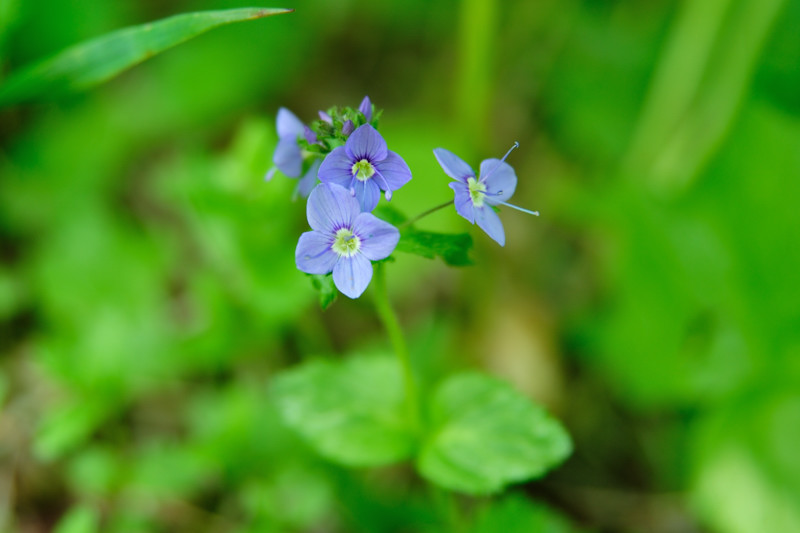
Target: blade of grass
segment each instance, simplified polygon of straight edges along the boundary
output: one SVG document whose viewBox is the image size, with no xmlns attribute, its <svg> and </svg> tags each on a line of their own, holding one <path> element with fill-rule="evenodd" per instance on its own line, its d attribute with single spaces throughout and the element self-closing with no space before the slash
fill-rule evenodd
<svg viewBox="0 0 800 533">
<path fill-rule="evenodd" d="M 154 22 L 121 29 L 73 46 L 51 57 L 11 75 L 0 87 L 0 107 L 71 91 L 82 90 L 104 82 L 149 58 L 218 26 L 292 12 L 288 9 L 254 8 L 233 9 L 181 14 Z"/>
</svg>

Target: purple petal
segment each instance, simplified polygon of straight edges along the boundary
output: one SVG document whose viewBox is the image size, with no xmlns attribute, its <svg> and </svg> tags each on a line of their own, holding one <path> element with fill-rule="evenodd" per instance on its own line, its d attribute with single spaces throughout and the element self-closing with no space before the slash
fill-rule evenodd
<svg viewBox="0 0 800 533">
<path fill-rule="evenodd" d="M 433 150 L 435 157 L 447 175 L 453 178 L 466 183 L 469 177 L 475 177 L 475 173 L 469 165 L 453 153 L 443 148 L 438 148 Z"/>
<path fill-rule="evenodd" d="M 329 124 L 332 125 L 333 123 L 332 117 L 327 113 L 323 111 L 318 111 L 318 116 L 319 114 L 320 119 Z"/>
<path fill-rule="evenodd" d="M 360 207 L 360 211 L 365 212 L 371 212 L 378 204 L 380 197 L 380 190 L 378 185 L 373 178 L 366 181 L 355 180 L 354 187 L 355 197 L 358 201 Z"/>
<path fill-rule="evenodd" d="M 381 161 L 387 158 L 388 151 L 386 143 L 382 137 L 375 128 L 368 124 L 364 124 L 356 129 L 350 136 L 347 141 L 345 147 L 353 162 L 363 159 L 367 159 L 372 162 Z"/>
<path fill-rule="evenodd" d="M 342 128 L 342 133 L 346 136 L 348 136 L 353 133 L 354 129 L 355 129 L 353 121 L 348 119 L 343 125 Z"/>
<path fill-rule="evenodd" d="M 468 186 L 460 182 L 452 182 L 448 184 L 455 193 L 454 203 L 457 213 L 466 219 L 473 225 L 475 222 L 474 208 L 469 191 Z"/>
<path fill-rule="evenodd" d="M 350 257 L 341 257 L 333 268 L 333 279 L 336 286 L 340 292 L 352 299 L 358 298 L 364 291 L 371 280 L 373 272 L 372 266 L 370 262 L 363 254 L 358 253 Z"/>
<path fill-rule="evenodd" d="M 394 250 L 399 240 L 400 236 L 399 230 L 389 223 L 379 219 L 370 213 L 362 213 L 354 220 L 353 230 L 361 240 L 361 246 L 360 250 L 367 259 L 374 261 L 383 259 L 389 256 Z"/>
<path fill-rule="evenodd" d="M 486 185 L 487 191 L 487 195 L 484 200 L 491 205 L 496 205 L 511 198 L 515 190 L 517 183 L 517 178 L 513 168 L 508 164 L 495 158 L 485 160 L 481 163 L 480 170 L 480 181 Z"/>
<path fill-rule="evenodd" d="M 410 181 L 412 177 L 410 169 L 403 159 L 397 154 L 388 150 L 388 156 L 383 160 L 378 162 L 374 165 L 377 171 L 383 176 L 389 187 L 388 191 L 393 191 L 398 189 Z"/>
<path fill-rule="evenodd" d="M 317 176 L 321 161 L 320 159 L 315 159 L 308 170 L 303 177 L 299 180 L 296 188 L 294 194 L 307 198 L 317 182 Z"/>
<path fill-rule="evenodd" d="M 341 227 L 351 227 L 353 221 L 360 212 L 358 202 L 350 194 L 348 190 L 335 184 L 322 183 L 312 190 L 309 196 L 307 207 L 307 215 L 309 223 L 312 229 L 325 233 L 333 233 Z"/>
<path fill-rule="evenodd" d="M 276 125 L 279 139 L 290 138 L 296 141 L 297 137 L 303 135 L 304 127 L 303 123 L 290 111 L 287 108 L 281 107 L 278 111 L 276 119 Z"/>
<path fill-rule="evenodd" d="M 320 181 L 324 183 L 335 183 L 348 188 L 353 178 L 352 167 L 355 162 L 347 153 L 345 147 L 337 147 L 326 156 L 321 165 L 318 173 Z"/>
<path fill-rule="evenodd" d="M 332 242 L 332 237 L 316 231 L 304 232 L 300 237 L 296 250 L 295 258 L 297 268 L 302 271 L 311 274 L 326 274 L 332 271 L 339 257 L 331 248 Z"/>
<path fill-rule="evenodd" d="M 299 177 L 302 171 L 302 154 L 296 140 L 285 137 L 280 139 L 276 147 L 273 157 L 273 162 L 284 175 L 291 177 Z"/>
<path fill-rule="evenodd" d="M 318 140 L 316 135 L 308 126 L 304 126 L 304 136 L 306 140 L 309 144 L 313 144 L 317 143 Z"/>
<path fill-rule="evenodd" d="M 486 232 L 488 236 L 497 242 L 503 247 L 505 243 L 505 238 L 503 226 L 497 214 L 490 205 L 482 205 L 484 206 L 474 208 L 475 218 L 476 223 Z"/>
<path fill-rule="evenodd" d="M 370 121 L 372 117 L 372 105 L 370 99 L 366 95 L 359 106 L 359 110 L 365 117 L 367 121 Z"/>
</svg>

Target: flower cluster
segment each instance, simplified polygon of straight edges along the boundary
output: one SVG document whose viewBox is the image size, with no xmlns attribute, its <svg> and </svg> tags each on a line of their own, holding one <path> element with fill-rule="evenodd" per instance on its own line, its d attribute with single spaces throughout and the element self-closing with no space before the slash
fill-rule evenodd
<svg viewBox="0 0 800 533">
<path fill-rule="evenodd" d="M 391 255 L 400 239 L 399 229 L 371 214 L 379 202 L 382 190 L 387 201 L 391 200 L 393 193 L 411 180 L 411 171 L 401 156 L 390 150 L 377 129 L 381 112 L 375 109 L 369 98 L 365 97 L 357 109 L 335 107 L 318 113 L 319 119 L 306 125 L 286 108 L 279 108 L 276 121 L 279 140 L 273 156 L 274 167 L 267 173 L 266 180 L 271 179 L 277 170 L 291 178 L 300 178 L 294 194 L 307 197 L 307 219 L 312 230 L 301 235 L 295 253 L 297 269 L 310 274 L 332 274 L 333 282 L 340 292 L 351 298 L 358 298 L 365 290 L 372 278 L 372 261 L 380 261 Z M 505 161 L 518 142 L 500 159 L 485 159 L 480 166 L 480 173 L 476 174 L 468 164 L 447 149 L 436 148 L 433 152 L 445 173 L 456 181 L 450 184 L 455 194 L 454 203 L 457 213 L 486 232 L 488 236 L 503 246 L 505 242 L 504 228 L 494 208 L 503 205 L 534 215 L 539 214 L 507 203 L 515 191 L 517 179 L 514 169 Z"/>
<path fill-rule="evenodd" d="M 308 197 L 307 218 L 312 230 L 301 235 L 295 253 L 297 269 L 310 274 L 332 274 L 334 283 L 340 292 L 351 298 L 359 298 L 372 279 L 372 262 L 384 259 L 393 252 L 400 238 L 399 230 L 371 213 L 378 204 L 381 190 L 389 201 L 393 192 L 407 183 L 412 177 L 409 167 L 399 155 L 389 150 L 385 141 L 376 129 L 380 112 L 376 112 L 369 98 L 365 97 L 357 109 L 335 107 L 319 113 L 319 119 L 306 126 L 286 108 L 280 108 L 277 117 L 278 143 L 273 156 L 274 168 L 266 175 L 269 181 L 277 169 L 289 177 L 300 178 L 295 194 Z"/>
</svg>

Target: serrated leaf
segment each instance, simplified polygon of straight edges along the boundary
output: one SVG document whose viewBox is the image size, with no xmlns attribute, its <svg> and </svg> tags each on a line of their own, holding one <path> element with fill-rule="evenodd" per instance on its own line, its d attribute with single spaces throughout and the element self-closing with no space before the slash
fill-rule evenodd
<svg viewBox="0 0 800 533">
<path fill-rule="evenodd" d="M 457 234 L 447 234 L 417 230 L 413 225 L 408 227 L 400 227 L 409 220 L 399 211 L 388 205 L 379 205 L 374 212 L 375 216 L 400 228 L 401 235 L 396 250 L 421 256 L 426 258 L 433 259 L 440 257 L 450 266 L 465 266 L 474 264 L 468 255 L 473 243 L 471 236 L 465 233 Z"/>
<path fill-rule="evenodd" d="M 0 107 L 64 91 L 85 89 L 105 81 L 153 56 L 216 27 L 227 24 L 291 12 L 287 9 L 243 8 L 181 14 L 154 22 L 122 29 L 76 45 L 10 76 L 0 87 Z"/>
<path fill-rule="evenodd" d="M 396 250 L 414 254 L 433 259 L 440 256 L 449 266 L 465 266 L 473 264 L 468 254 L 473 242 L 471 236 L 465 233 L 459 234 L 446 234 L 416 230 L 412 228 L 407 228 L 402 230 Z"/>
<path fill-rule="evenodd" d="M 299 433 L 322 455 L 333 461 L 350 466 L 377 466 L 398 462 L 411 456 L 415 442 L 406 417 L 401 369 L 394 358 L 378 357 L 351 357 L 344 361 L 316 360 L 276 376 L 271 385 L 271 393 L 285 422 Z"/>
<path fill-rule="evenodd" d="M 567 457 L 572 451 L 571 440 L 561 424 L 533 402 L 506 383 L 484 375 L 471 373 L 454 376 L 446 380 L 435 392 L 429 407 L 431 428 L 417 461 L 417 467 L 425 478 L 445 488 L 470 494 L 485 494 L 497 492 L 509 484 L 540 477 Z"/>
<path fill-rule="evenodd" d="M 334 303 L 338 295 L 338 291 L 332 279 L 332 275 L 328 274 L 329 275 L 310 275 L 312 285 L 319 293 L 320 306 L 322 310 L 325 310 Z"/>
</svg>

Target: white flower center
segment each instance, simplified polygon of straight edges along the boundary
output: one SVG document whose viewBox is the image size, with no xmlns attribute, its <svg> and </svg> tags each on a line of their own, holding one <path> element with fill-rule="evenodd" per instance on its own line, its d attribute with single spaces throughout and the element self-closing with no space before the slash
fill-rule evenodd
<svg viewBox="0 0 800 533">
<path fill-rule="evenodd" d="M 352 165 L 351 170 L 352 174 L 360 181 L 366 181 L 372 177 L 375 173 L 375 169 L 371 163 L 366 159 L 361 159 Z"/>
<path fill-rule="evenodd" d="M 485 194 L 486 188 L 485 184 L 480 182 L 473 177 L 468 177 L 468 186 L 470 195 L 472 202 L 475 207 L 482 207 L 484 203 Z"/>
<path fill-rule="evenodd" d="M 360 249 L 361 242 L 358 236 L 353 233 L 349 228 L 340 228 L 336 234 L 331 249 L 341 257 L 350 257 L 356 254 Z"/>
</svg>

